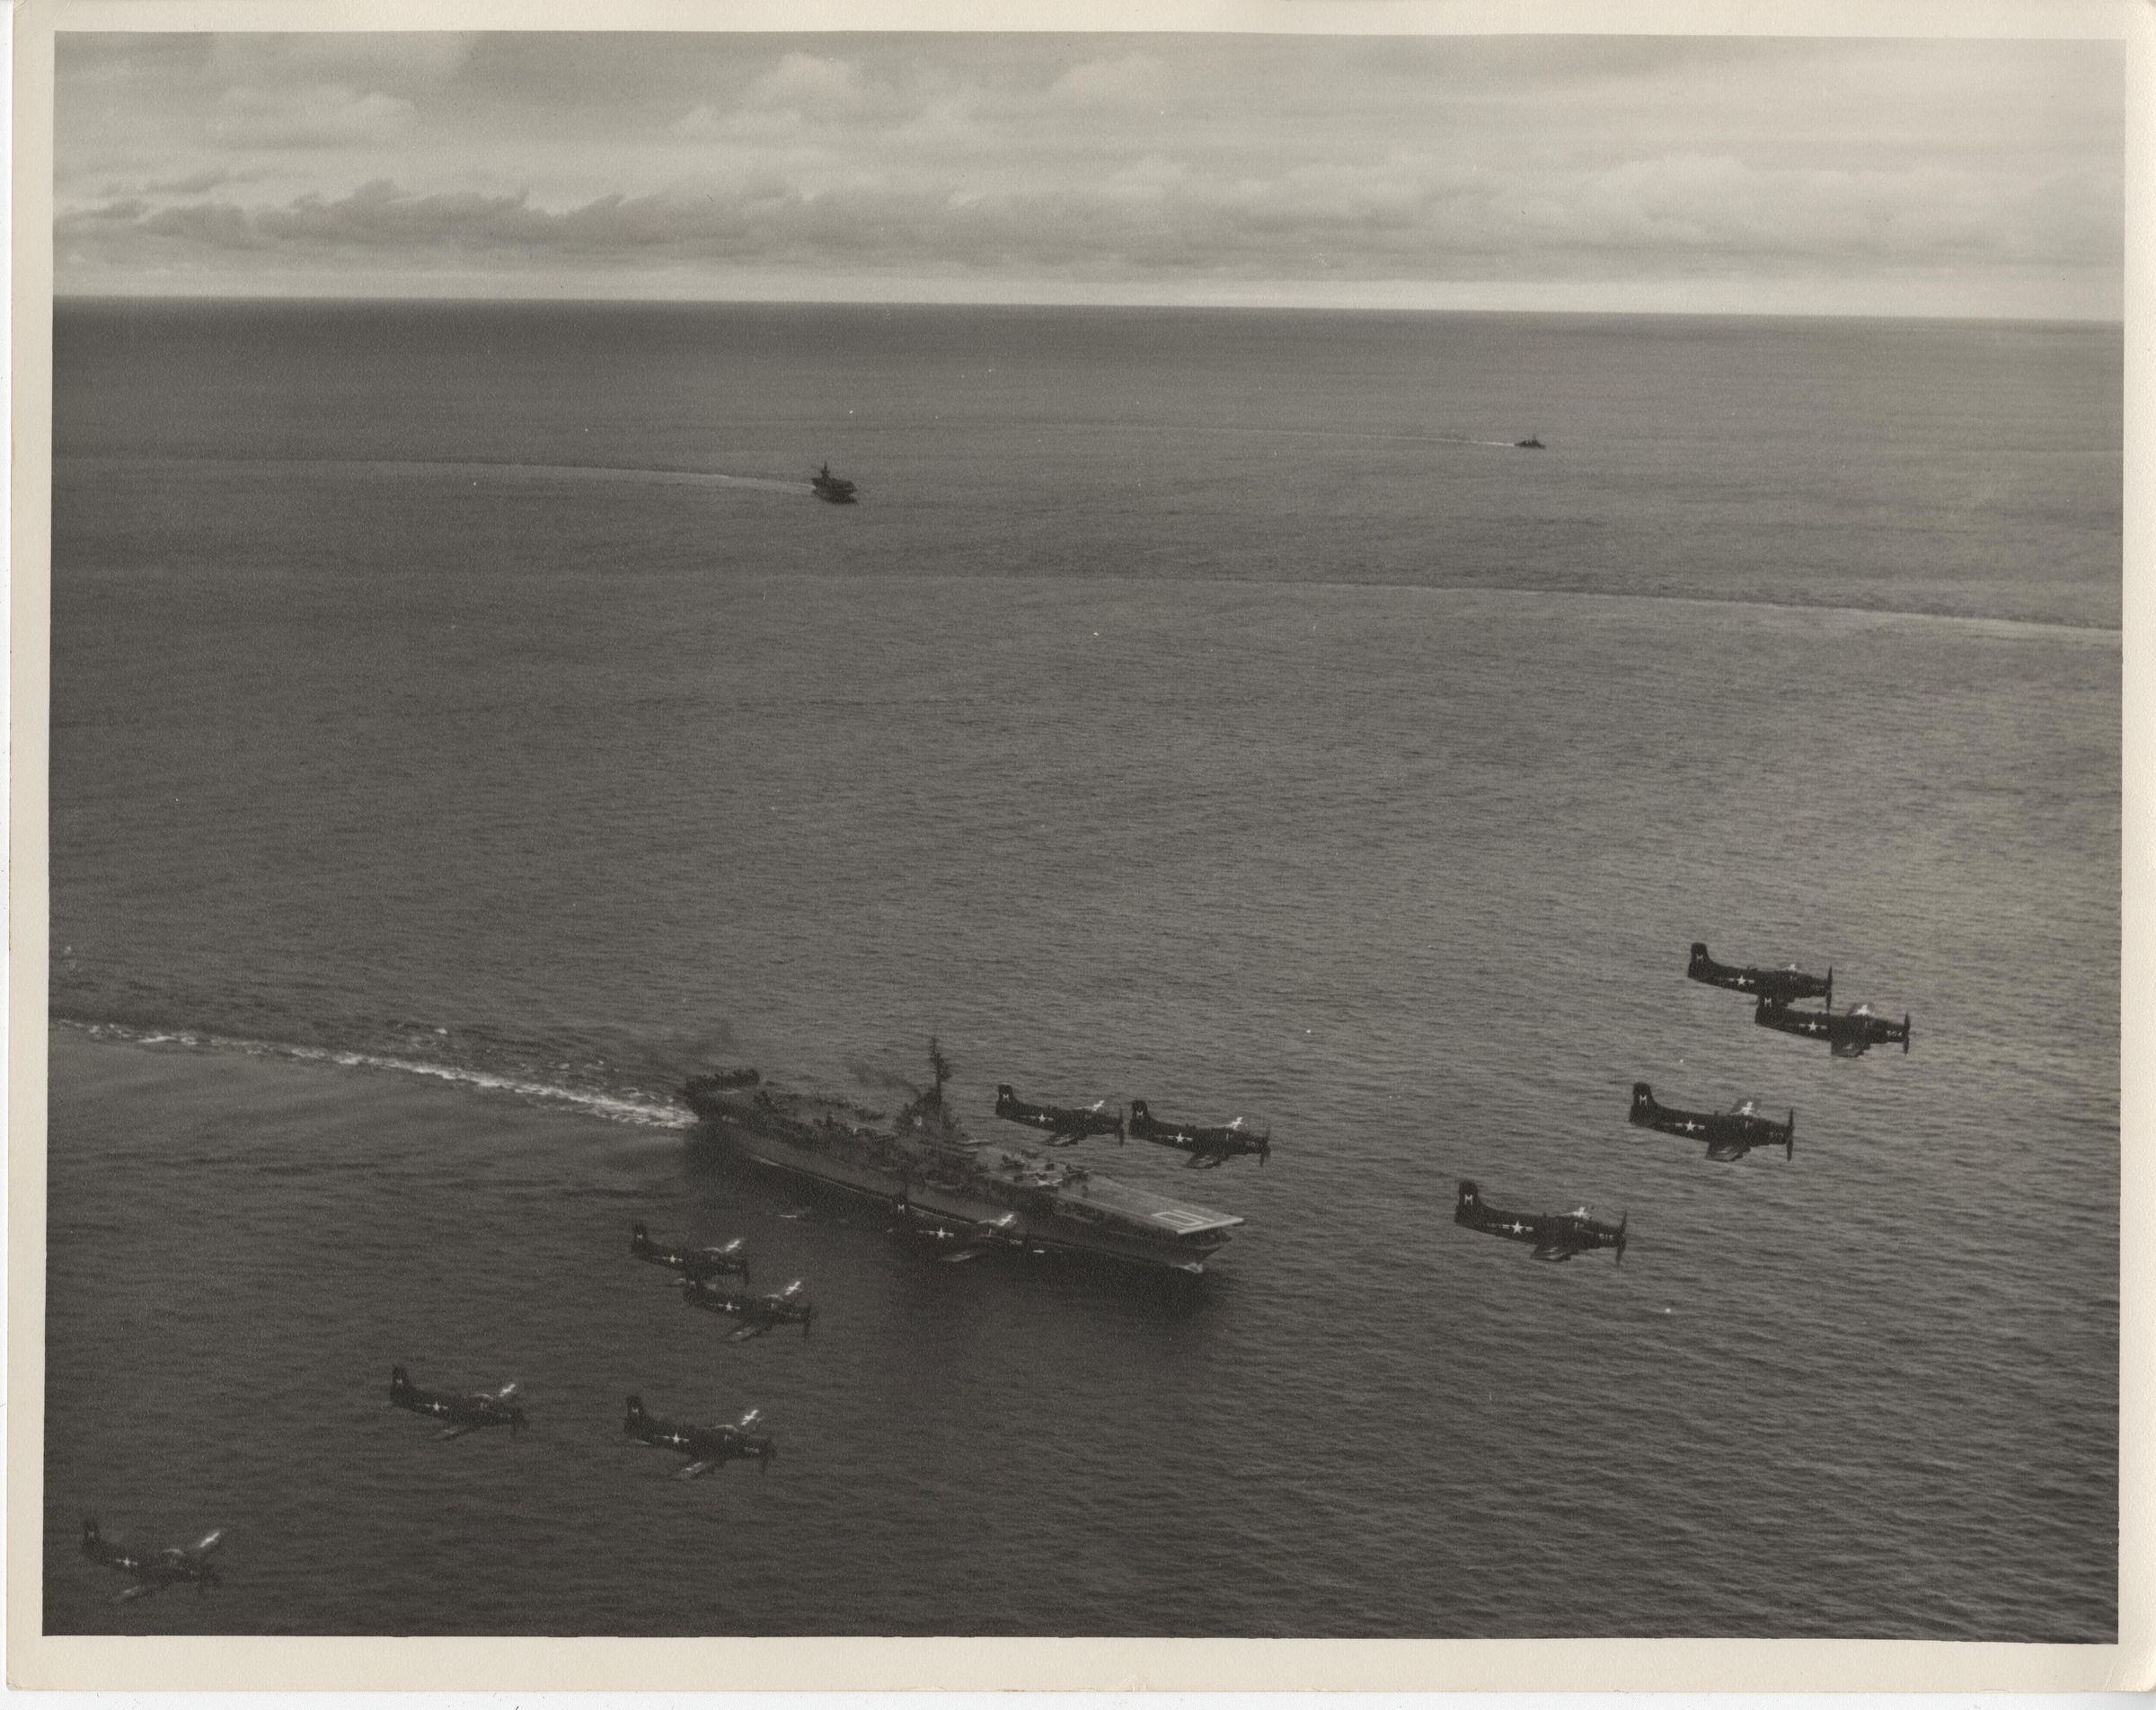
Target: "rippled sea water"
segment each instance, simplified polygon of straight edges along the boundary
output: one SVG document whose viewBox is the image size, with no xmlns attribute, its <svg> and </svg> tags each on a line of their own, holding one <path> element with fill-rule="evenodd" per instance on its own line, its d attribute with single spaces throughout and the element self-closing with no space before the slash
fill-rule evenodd
<svg viewBox="0 0 2156 1710">
<path fill-rule="evenodd" d="M 2087 328 L 1072 312 L 75 304 L 57 322 L 46 1626 L 52 1632 L 1842 1635 L 2099 1641 L 2116 1620 L 2119 335 Z M 1271 1125 L 1271 1164 L 1189 1174 L 1171 1152 L 1088 1141 L 1089 1164 L 1250 1219 L 1195 1289 L 1031 1260 L 923 1266 L 876 1214 L 702 1158 L 673 1091 L 714 1062 L 865 1099 L 920 1071 L 932 1032 L 960 1065 L 953 1094 L 985 1129 L 994 1089 Z M 1682 977 L 1692 939 L 1730 959 L 1834 965 L 1837 998 L 1915 1015 L 1914 1048 L 1849 1062 L 1753 1026 L 1745 1001 Z M 748 1238 L 760 1281 L 807 1280 L 816 1332 L 736 1346 L 625 1251 L 632 1220 L 671 1238 Z M 123 1606 L 75 1544 L 87 1512 L 131 1541 L 230 1529 L 224 1589 Z M 629 1391 L 676 1417 L 764 1409 L 781 1459 L 684 1485 L 619 1430 Z M 1501 1204 L 1629 1212 L 1630 1250 L 1551 1266 L 1450 1222 L 1459 1177 Z M 1724 1166 L 1623 1121 L 1634 1079 L 1673 1103 L 1796 1107 L 1797 1150 Z M 535 1431 L 448 1443 L 384 1404 L 391 1362 L 445 1387 L 525 1383 Z M 802 483 L 826 455 L 863 502 L 817 506 Z"/>
</svg>

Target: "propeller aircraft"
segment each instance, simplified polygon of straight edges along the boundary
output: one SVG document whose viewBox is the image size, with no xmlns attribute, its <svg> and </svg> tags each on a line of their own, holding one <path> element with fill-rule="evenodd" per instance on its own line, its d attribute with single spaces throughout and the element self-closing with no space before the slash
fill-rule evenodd
<svg viewBox="0 0 2156 1710">
<path fill-rule="evenodd" d="M 1113 1134 L 1121 1143 L 1127 1134 L 1122 1113 L 1109 1114 L 1103 1100 L 1083 1108 L 1030 1104 L 1018 1098 L 1011 1085 L 998 1085 L 994 1115 L 1003 1119 L 1038 1128 L 1051 1135 L 1050 1145 L 1070 1145 L 1091 1134 Z"/>
<path fill-rule="evenodd" d="M 721 1468 L 730 1459 L 758 1459 L 764 1473 L 776 1454 L 775 1441 L 768 1435 L 751 1434 L 750 1427 L 761 1417 L 760 1409 L 750 1408 L 736 1425 L 682 1425 L 647 1413 L 640 1397 L 632 1394 L 628 1398 L 624 1431 L 632 1440 L 647 1447 L 671 1450 L 687 1457 L 687 1463 L 673 1476 L 679 1479 L 694 1479 Z"/>
<path fill-rule="evenodd" d="M 528 1425 L 526 1415 L 516 1401 L 521 1387 L 513 1382 L 496 1391 L 459 1396 L 427 1390 L 413 1384 L 403 1366 L 393 1366 L 390 1388 L 390 1405 L 446 1422 L 447 1428 L 439 1433 L 438 1441 L 452 1441 L 482 1429 L 506 1425 L 514 1438 Z"/>
<path fill-rule="evenodd" d="M 1188 1168 L 1217 1168 L 1233 1157 L 1256 1155 L 1261 1165 L 1269 1158 L 1269 1131 L 1262 1135 L 1249 1131 L 1241 1116 L 1224 1126 L 1200 1126 L 1153 1118 L 1145 1101 L 1133 1099 L 1129 1105 L 1128 1133 L 1135 1138 L 1189 1152 Z"/>
<path fill-rule="evenodd" d="M 891 1234 L 906 1236 L 926 1247 L 945 1249 L 932 1254 L 938 1263 L 953 1265 L 968 1262 L 996 1247 L 1005 1246 L 1021 1247 L 1025 1244 L 1018 1232 L 1019 1217 L 1014 1212 L 985 1222 L 970 1222 L 947 1217 L 914 1205 L 908 1198 L 902 1197 L 898 1206 L 899 1221 L 891 1226 Z"/>
<path fill-rule="evenodd" d="M 633 1224 L 630 1249 L 633 1256 L 645 1262 L 674 1269 L 695 1282 L 720 1275 L 738 1275 L 747 1282 L 748 1272 L 744 1239 L 738 1237 L 723 1247 L 692 1248 L 662 1246 L 652 1241 L 641 1221 Z"/>
<path fill-rule="evenodd" d="M 800 1323 L 806 1339 L 815 1315 L 815 1306 L 801 1294 L 803 1282 L 797 1280 L 777 1293 L 761 1295 L 730 1291 L 707 1285 L 703 1281 L 683 1278 L 685 1303 L 741 1320 L 738 1327 L 727 1338 L 733 1342 L 747 1341 L 784 1325 Z"/>
<path fill-rule="evenodd" d="M 1899 1044 L 1906 1055 L 1910 1048 L 1911 1021 L 1906 1012 L 1900 1024 L 1875 1013 L 1868 1004 L 1838 1013 L 1830 1009 L 1799 1010 L 1762 997 L 1754 1009 L 1755 1024 L 1801 1037 L 1825 1040 L 1834 1056 L 1853 1058 L 1864 1054 L 1872 1045 Z"/>
<path fill-rule="evenodd" d="M 131 1575 L 137 1582 L 119 1593 L 113 1601 L 126 1602 L 146 1597 L 174 1584 L 195 1582 L 199 1593 L 222 1582 L 219 1573 L 208 1558 L 225 1537 L 223 1529 L 212 1530 L 190 1547 L 169 1547 L 153 1553 L 137 1551 L 102 1538 L 95 1518 L 84 1519 L 82 1548 L 91 1561 Z"/>
<path fill-rule="evenodd" d="M 1477 1184 L 1464 1179 L 1459 1184 L 1454 1222 L 1478 1231 L 1533 1245 L 1533 1258 L 1560 1263 L 1583 1253 L 1606 1247 L 1614 1247 L 1619 1265 L 1626 1247 L 1629 1216 L 1614 1223 L 1595 1218 L 1584 1206 L 1571 1212 L 1551 1214 L 1500 1211 L 1482 1203 Z"/>
<path fill-rule="evenodd" d="M 1816 997 L 1823 998 L 1832 1006 L 1833 968 L 1823 976 L 1800 971 L 1791 965 L 1776 970 L 1724 965 L 1712 959 L 1703 941 L 1692 944 L 1687 975 L 1692 980 L 1780 1002 Z"/>
<path fill-rule="evenodd" d="M 1643 1081 L 1633 1084 L 1630 1120 L 1632 1124 L 1684 1138 L 1701 1139 L 1706 1142 L 1706 1158 L 1715 1161 L 1735 1161 L 1756 1147 L 1782 1143 L 1786 1158 L 1793 1158 L 1794 1111 L 1790 1111 L 1786 1121 L 1779 1124 L 1764 1115 L 1756 1101 L 1745 1100 L 1726 1112 L 1696 1112 L 1665 1106 L 1656 1100 L 1650 1085 Z"/>
</svg>

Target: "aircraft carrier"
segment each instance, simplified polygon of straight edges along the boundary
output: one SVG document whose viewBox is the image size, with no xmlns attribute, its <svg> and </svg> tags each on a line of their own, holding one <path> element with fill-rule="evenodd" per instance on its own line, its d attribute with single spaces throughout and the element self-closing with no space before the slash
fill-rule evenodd
<svg viewBox="0 0 2156 1710">
<path fill-rule="evenodd" d="M 972 1139 L 950 1113 L 942 1096 L 949 1066 L 931 1047 L 936 1083 L 891 1116 L 835 1098 L 779 1090 L 760 1084 L 750 1071 L 709 1075 L 689 1080 L 683 1094 L 711 1140 L 748 1159 L 957 1223 L 981 1226 L 1010 1217 L 1009 1238 L 1026 1245 L 1197 1274 L 1244 1219 L 1152 1193 L 1034 1150 Z"/>
</svg>

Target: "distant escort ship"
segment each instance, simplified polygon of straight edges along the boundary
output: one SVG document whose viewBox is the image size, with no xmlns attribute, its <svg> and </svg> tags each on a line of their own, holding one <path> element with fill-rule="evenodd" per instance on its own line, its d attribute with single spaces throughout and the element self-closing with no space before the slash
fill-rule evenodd
<svg viewBox="0 0 2156 1710">
<path fill-rule="evenodd" d="M 876 1197 L 899 1208 L 908 1218 L 936 1217 L 961 1225 L 997 1225 L 1012 1246 L 1057 1249 L 1197 1274 L 1245 1220 L 1120 1183 L 1029 1150 L 1015 1150 L 969 1137 L 946 1106 L 943 1091 L 951 1067 L 932 1040 L 929 1059 L 935 1082 L 891 1117 L 833 1098 L 773 1090 L 747 1070 L 698 1077 L 685 1086 L 685 1099 L 715 1141 L 755 1161 Z"/>
</svg>

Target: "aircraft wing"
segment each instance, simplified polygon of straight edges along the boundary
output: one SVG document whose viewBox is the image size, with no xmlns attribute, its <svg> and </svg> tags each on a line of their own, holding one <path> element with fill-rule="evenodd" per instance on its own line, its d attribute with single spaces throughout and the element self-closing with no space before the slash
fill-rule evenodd
<svg viewBox="0 0 2156 1710">
<path fill-rule="evenodd" d="M 163 1587 L 155 1583 L 143 1582 L 129 1587 L 117 1595 L 111 1601 L 117 1603 L 129 1602 L 152 1594 Z"/>
<path fill-rule="evenodd" d="M 729 1335 L 726 1340 L 734 1343 L 744 1342 L 764 1334 L 773 1327 L 768 1322 L 741 1326 Z"/>
<path fill-rule="evenodd" d="M 1745 1141 L 1726 1139 L 1710 1143 L 1706 1154 L 1707 1159 L 1715 1161 L 1735 1161 L 1743 1158 L 1751 1148 Z"/>
<path fill-rule="evenodd" d="M 1577 1238 L 1568 1234 L 1557 1234 L 1546 1238 L 1533 1248 L 1532 1255 L 1534 1259 L 1563 1263 L 1583 1249 Z"/>
<path fill-rule="evenodd" d="M 464 1424 L 454 1426 L 438 1433 L 437 1441 L 453 1441 L 472 1433 L 481 1427 L 473 1424 Z"/>
<path fill-rule="evenodd" d="M 706 1459 L 692 1462 L 678 1471 L 675 1476 L 677 1479 L 686 1480 L 700 1477 L 716 1469 L 722 1463 L 713 1459 Z"/>
</svg>

